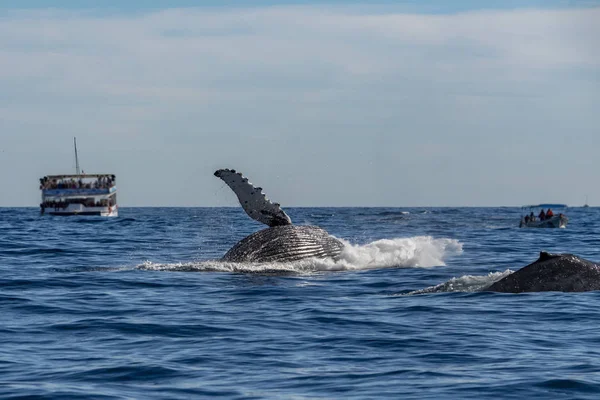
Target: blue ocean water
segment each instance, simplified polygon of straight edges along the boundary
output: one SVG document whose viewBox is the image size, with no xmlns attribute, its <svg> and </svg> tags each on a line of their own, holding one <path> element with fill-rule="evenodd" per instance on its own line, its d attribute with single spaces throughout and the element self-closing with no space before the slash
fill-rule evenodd
<svg viewBox="0 0 600 400">
<path fill-rule="evenodd" d="M 232 264 L 215 261 L 240 239 L 262 227 L 237 208 L 121 208 L 119 218 L 40 216 L 35 208 L 3 208 L 0 213 L 0 398 L 56 398 L 147 399 L 215 397 L 236 398 L 347 398 L 460 399 L 505 398 L 597 399 L 600 395 L 600 292 L 503 294 L 476 291 L 492 281 L 534 261 L 540 251 L 569 252 L 600 262 L 600 209 L 569 208 L 570 223 L 566 229 L 518 229 L 520 208 L 286 208 L 294 223 L 319 225 L 349 244 L 341 259 L 283 264 Z"/>
</svg>

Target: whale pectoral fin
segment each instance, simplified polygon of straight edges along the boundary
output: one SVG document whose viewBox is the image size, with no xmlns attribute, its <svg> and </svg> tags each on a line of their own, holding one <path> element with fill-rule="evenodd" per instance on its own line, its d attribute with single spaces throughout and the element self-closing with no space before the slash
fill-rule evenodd
<svg viewBox="0 0 600 400">
<path fill-rule="evenodd" d="M 225 182 L 234 192 L 247 215 L 256 220 L 269 226 L 291 225 L 291 218 L 281 209 L 279 203 L 272 203 L 262 192 L 262 187 L 255 187 L 241 173 L 228 169 L 219 169 L 213 174 Z"/>
</svg>

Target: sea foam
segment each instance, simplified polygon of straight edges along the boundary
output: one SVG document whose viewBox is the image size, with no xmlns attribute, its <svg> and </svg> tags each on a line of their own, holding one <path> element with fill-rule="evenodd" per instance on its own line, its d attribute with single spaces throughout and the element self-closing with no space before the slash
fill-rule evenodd
<svg viewBox="0 0 600 400">
<path fill-rule="evenodd" d="M 480 276 L 469 275 L 465 275 L 457 278 L 453 278 L 446 282 L 420 290 L 410 292 L 405 295 L 409 295 L 449 292 L 476 292 L 481 291 L 488 287 L 494 283 L 513 273 L 515 271 L 508 269 L 503 272 L 490 272 L 489 274 Z"/>
<path fill-rule="evenodd" d="M 362 270 L 388 268 L 426 268 L 446 265 L 443 260 L 449 256 L 462 253 L 462 245 L 457 239 L 435 238 L 428 236 L 418 236 L 409 238 L 382 239 L 362 245 L 354 245 L 344 241 L 345 247 L 337 260 L 329 259 L 309 259 L 284 263 L 238 263 L 219 261 L 208 261 L 170 264 L 159 264 L 148 261 L 137 268 L 145 270 L 172 271 L 211 271 L 257 273 L 308 273 L 326 271 Z"/>
</svg>

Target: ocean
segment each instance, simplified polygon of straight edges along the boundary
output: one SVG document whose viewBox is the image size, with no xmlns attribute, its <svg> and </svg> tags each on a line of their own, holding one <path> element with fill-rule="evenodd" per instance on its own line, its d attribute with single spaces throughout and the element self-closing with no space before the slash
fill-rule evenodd
<svg viewBox="0 0 600 400">
<path fill-rule="evenodd" d="M 240 208 L 123 208 L 118 218 L 40 216 L 37 208 L 0 208 L 0 398 L 80 399 L 261 398 L 324 399 L 341 398 L 463 399 L 502 398 L 598 399 L 600 395 L 600 292 L 503 294 L 480 291 L 490 283 L 536 260 L 540 251 L 571 253 L 600 262 L 600 208 L 568 208 L 569 226 L 565 229 L 519 229 L 520 208 L 285 208 L 295 224 L 317 224 L 348 244 L 339 261 L 315 260 L 284 264 L 236 264 L 217 261 L 234 243 L 264 226 L 248 218 Z"/>
</svg>

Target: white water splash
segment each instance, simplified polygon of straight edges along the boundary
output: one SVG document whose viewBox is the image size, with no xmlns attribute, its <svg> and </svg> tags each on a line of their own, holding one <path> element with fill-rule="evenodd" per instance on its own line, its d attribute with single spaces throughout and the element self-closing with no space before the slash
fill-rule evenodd
<svg viewBox="0 0 600 400">
<path fill-rule="evenodd" d="M 397 267 L 402 267 L 406 268 L 444 266 L 444 258 L 450 255 L 462 253 L 462 244 L 456 239 L 437 239 L 427 236 L 409 238 L 383 239 L 363 245 L 352 245 L 344 241 L 345 246 L 338 260 L 328 259 L 309 259 L 286 263 L 238 263 L 219 261 L 207 261 L 191 263 L 163 264 L 153 263 L 149 261 L 138 267 L 139 269 L 161 271 L 209 271 L 255 273 L 308 273 L 326 271 L 364 270 Z"/>
<path fill-rule="evenodd" d="M 462 253 L 462 244 L 454 239 L 435 239 L 429 236 L 420 236 L 411 238 L 382 239 L 363 245 L 354 245 L 344 242 L 345 246 L 336 264 L 344 265 L 344 269 L 366 269 L 396 267 L 424 267 L 445 266 L 444 258 L 449 255 Z"/>
<path fill-rule="evenodd" d="M 407 293 L 406 295 L 410 295 L 447 292 L 475 292 L 483 290 L 496 282 L 513 273 L 514 271 L 508 269 L 503 272 L 492 272 L 487 275 L 481 276 L 466 275 L 457 278 L 453 278 L 446 282 L 438 285 L 415 291 Z"/>
</svg>

